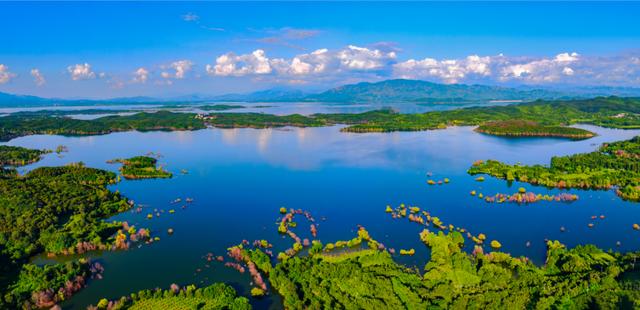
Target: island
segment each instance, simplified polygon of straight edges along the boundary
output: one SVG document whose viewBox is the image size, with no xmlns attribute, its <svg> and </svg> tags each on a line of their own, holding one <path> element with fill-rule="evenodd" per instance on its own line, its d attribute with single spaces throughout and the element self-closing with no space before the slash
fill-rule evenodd
<svg viewBox="0 0 640 310">
<path fill-rule="evenodd" d="M 147 156 L 137 156 L 126 159 L 116 159 L 108 161 L 108 163 L 122 163 L 120 170 L 120 172 L 125 179 L 133 180 L 138 179 L 161 178 L 172 178 L 172 173 L 166 171 L 161 167 L 157 167 L 157 159 Z"/>
<path fill-rule="evenodd" d="M 532 166 L 518 165 L 510 165 L 493 160 L 477 161 L 467 172 L 472 175 L 485 174 L 510 181 L 518 181 L 550 187 L 565 188 L 601 189 L 616 188 L 616 193 L 625 200 L 640 201 L 640 136 L 628 140 L 604 144 L 596 151 L 589 153 L 557 157 L 553 157 L 549 166 L 536 165 Z"/>
<path fill-rule="evenodd" d="M 520 120 L 505 120 L 503 121 L 493 121 L 482 124 L 475 129 L 474 131 L 491 135 L 517 137 L 551 137 L 575 139 L 587 139 L 595 136 L 595 134 L 587 130 L 572 127 L 548 125 L 542 125 L 539 123 L 534 121 Z"/>
<path fill-rule="evenodd" d="M 40 160 L 42 155 L 50 152 L 51 151 L 43 150 L 29 149 L 21 147 L 14 146 L 0 145 L 0 166 L 21 166 L 29 164 L 34 163 Z"/>
<path fill-rule="evenodd" d="M 550 135 L 567 138 L 586 137 L 593 134 L 568 126 L 576 124 L 589 124 L 611 128 L 631 129 L 640 127 L 640 98 L 603 97 L 590 99 L 557 101 L 539 101 L 502 106 L 469 107 L 460 109 L 413 114 L 403 114 L 386 109 L 351 114 L 345 113 L 302 115 L 298 114 L 286 115 L 276 115 L 261 113 L 219 113 L 200 114 L 163 111 L 152 113 L 143 112 L 130 115 L 119 115 L 102 117 L 92 120 L 80 120 L 66 117 L 39 115 L 10 115 L 3 117 L 0 123 L 0 141 L 6 141 L 21 136 L 37 134 L 84 135 L 95 135 L 121 131 L 182 130 L 197 130 L 209 127 L 230 128 L 266 128 L 290 126 L 297 127 L 317 127 L 341 124 L 348 125 L 340 131 L 354 133 L 406 131 L 416 131 L 442 129 L 452 126 L 479 126 L 490 123 L 478 130 L 491 134 L 521 136 L 525 133 L 540 135 Z M 525 122 L 527 128 L 511 123 L 500 123 L 514 120 Z"/>
<path fill-rule="evenodd" d="M 222 111 L 245 108 L 245 106 L 241 105 L 220 104 L 217 104 L 213 105 L 206 105 L 198 106 L 197 108 L 204 111 Z"/>
</svg>

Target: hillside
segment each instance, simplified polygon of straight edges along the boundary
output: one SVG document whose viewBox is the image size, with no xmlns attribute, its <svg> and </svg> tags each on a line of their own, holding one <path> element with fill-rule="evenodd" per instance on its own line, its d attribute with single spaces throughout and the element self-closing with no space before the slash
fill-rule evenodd
<svg viewBox="0 0 640 310">
<path fill-rule="evenodd" d="M 304 100 L 323 102 L 351 102 L 392 103 L 401 102 L 424 103 L 448 103 L 471 102 L 495 100 L 515 100 L 554 99 L 563 97 L 562 93 L 554 91 L 548 91 L 540 89 L 528 90 L 522 90 L 493 86 L 456 84 L 441 84 L 424 81 L 396 79 L 373 83 L 366 82 L 341 86 L 315 95 L 307 96 Z"/>
</svg>

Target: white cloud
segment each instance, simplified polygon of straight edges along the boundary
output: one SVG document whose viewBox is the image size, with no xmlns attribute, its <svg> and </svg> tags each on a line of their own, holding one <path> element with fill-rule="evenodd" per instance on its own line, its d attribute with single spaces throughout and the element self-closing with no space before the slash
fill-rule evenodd
<svg viewBox="0 0 640 310">
<path fill-rule="evenodd" d="M 189 60 L 180 60 L 174 62 L 167 66 L 160 67 L 165 70 L 171 70 L 174 72 L 165 71 L 161 72 L 161 77 L 168 79 L 184 79 L 188 73 L 192 70 L 193 66 L 193 62 Z"/>
<path fill-rule="evenodd" d="M 68 66 L 67 69 L 68 71 L 71 75 L 72 80 L 77 81 L 75 80 L 80 80 L 95 79 L 96 75 L 92 70 L 90 64 L 86 63 L 82 64 L 76 64 L 72 66 Z"/>
<path fill-rule="evenodd" d="M 439 60 L 431 58 L 426 58 L 422 60 L 416 60 L 412 59 L 394 65 L 394 75 L 405 78 L 435 78 L 447 83 L 456 83 L 468 76 L 473 75 L 481 77 L 488 76 L 492 73 L 490 66 L 492 62 L 491 57 L 481 57 L 477 55 L 471 55 L 462 60 L 451 59 Z"/>
<path fill-rule="evenodd" d="M 135 83 L 146 83 L 146 82 L 148 79 L 149 71 L 142 67 L 140 67 L 134 73 L 133 72 L 134 76 L 132 81 Z"/>
<path fill-rule="evenodd" d="M 557 62 L 573 62 L 578 60 L 580 55 L 574 52 L 570 54 L 565 52 L 566 53 L 563 53 L 556 55 L 555 60 Z"/>
<path fill-rule="evenodd" d="M 40 69 L 35 68 L 33 69 L 31 69 L 30 73 L 33 77 L 34 78 L 34 82 L 37 86 L 41 86 L 45 84 L 46 82 L 45 78 L 39 70 Z"/>
<path fill-rule="evenodd" d="M 185 21 L 190 22 L 197 21 L 199 20 L 199 16 L 193 13 L 190 12 L 182 16 L 182 19 Z"/>
<path fill-rule="evenodd" d="M 391 49 L 379 44 L 375 46 L 363 47 L 352 45 L 337 50 L 319 49 L 309 53 L 298 54 L 289 58 L 270 58 L 264 50 L 259 49 L 250 53 L 238 55 L 232 52 L 218 56 L 214 64 L 206 66 L 207 74 L 214 76 L 250 76 L 256 81 L 267 81 L 275 83 L 317 83 L 351 83 L 361 81 L 372 81 L 391 78 L 423 79 L 446 83 L 517 84 L 541 84 L 553 82 L 580 85 L 622 85 L 637 86 L 640 79 L 640 58 L 638 53 L 603 57 L 584 56 L 574 52 L 563 52 L 545 57 L 507 56 L 500 54 L 492 56 L 470 55 L 465 57 L 444 59 L 427 58 L 398 61 L 397 48 Z"/>
<path fill-rule="evenodd" d="M 17 75 L 13 74 L 15 73 L 9 72 L 9 67 L 3 64 L 0 64 L 0 84 L 4 84 L 9 82 L 9 81 Z"/>
<path fill-rule="evenodd" d="M 228 76 L 242 76 L 250 74 L 268 74 L 272 72 L 272 68 L 269 59 L 264 51 L 264 50 L 259 49 L 254 51 L 250 54 L 236 55 L 233 53 L 229 53 L 219 56 L 216 60 L 216 65 L 207 65 L 206 70 L 209 75 Z"/>
<path fill-rule="evenodd" d="M 537 83 L 554 82 L 560 80 L 564 74 L 564 76 L 571 76 L 575 73 L 574 69 L 565 66 L 570 63 L 576 63 L 581 59 L 579 54 L 575 53 L 568 53 L 564 52 L 557 55 L 551 59 L 547 58 L 535 59 L 521 63 L 509 64 L 503 67 L 501 71 L 502 73 L 500 80 L 504 81 L 513 80 L 519 80 L 532 83 Z"/>
<path fill-rule="evenodd" d="M 564 67 L 562 73 L 565 75 L 569 76 L 574 75 L 574 70 L 572 68 L 568 67 Z"/>
<path fill-rule="evenodd" d="M 338 52 L 337 57 L 343 67 L 352 70 L 374 70 L 383 68 L 396 59 L 396 54 L 394 51 L 386 53 L 378 49 L 371 49 L 350 45 L 348 47 Z"/>
</svg>

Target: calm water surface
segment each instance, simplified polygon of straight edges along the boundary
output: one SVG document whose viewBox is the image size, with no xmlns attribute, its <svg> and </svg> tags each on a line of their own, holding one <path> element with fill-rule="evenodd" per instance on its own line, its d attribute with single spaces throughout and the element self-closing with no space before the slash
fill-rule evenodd
<svg viewBox="0 0 640 310">
<path fill-rule="evenodd" d="M 542 138 L 511 139 L 488 136 L 473 132 L 471 127 L 459 127 L 436 131 L 371 134 L 339 133 L 340 126 L 322 128 L 292 129 L 209 129 L 191 132 L 130 132 L 88 137 L 32 136 L 11 140 L 8 145 L 53 149 L 58 145 L 67 145 L 70 151 L 62 155 L 49 154 L 40 162 L 21 169 L 22 173 L 39 166 L 53 166 L 82 161 L 89 166 L 117 171 L 118 166 L 105 163 L 109 159 L 141 155 L 151 151 L 163 154 L 160 163 L 174 173 L 174 178 L 161 180 L 124 181 L 112 187 L 145 207 L 142 213 L 127 212 L 114 217 L 140 227 L 149 227 L 160 242 L 124 251 L 92 254 L 105 265 L 104 279 L 95 281 L 64 305 L 67 309 L 82 309 L 104 297 L 112 299 L 143 289 L 158 287 L 166 288 L 172 283 L 201 285 L 221 281 L 232 284 L 243 294 L 248 294 L 251 278 L 214 262 L 207 268 L 203 256 L 209 252 L 223 256 L 226 248 L 244 240 L 267 239 L 275 245 L 274 254 L 289 247 L 292 240 L 278 235 L 276 222 L 280 206 L 309 210 L 319 223 L 318 238 L 326 242 L 352 239 L 359 224 L 365 226 L 374 238 L 395 249 L 417 249 L 414 257 L 397 257 L 401 263 L 422 268 L 429 256 L 428 250 L 419 241 L 418 233 L 424 228 L 404 220 L 393 220 L 384 210 L 387 204 L 394 206 L 404 203 L 421 207 L 444 221 L 500 241 L 505 251 L 515 255 L 526 255 L 539 264 L 544 260 L 545 238 L 557 239 L 569 246 L 590 243 L 623 251 L 640 249 L 640 238 L 631 228 L 632 223 L 640 222 L 640 205 L 620 200 L 613 192 L 573 190 L 581 198 L 575 203 L 542 202 L 530 205 L 490 204 L 468 194 L 472 189 L 487 195 L 516 192 L 520 186 L 541 194 L 561 192 L 515 182 L 510 186 L 504 181 L 487 177 L 486 182 L 478 183 L 465 172 L 474 160 L 496 159 L 512 163 L 547 164 L 552 156 L 592 151 L 602 142 L 627 139 L 637 135 L 640 131 L 624 131 L 582 126 L 599 134 L 595 138 L 579 141 Z M 272 297 L 254 303 L 259 308 L 279 308 L 279 299 Z M 310 238 L 307 222 L 299 217 L 296 233 L 304 238 Z M 194 197 L 195 202 L 183 209 L 169 202 L 178 198 Z M 148 220 L 145 215 L 155 209 L 162 210 L 176 209 L 175 214 L 163 213 L 161 217 Z M 450 185 L 427 186 L 426 179 L 451 179 Z M 591 215 L 606 215 L 604 220 L 591 221 Z M 168 228 L 174 228 L 173 236 L 166 233 Z M 595 228 L 586 227 L 589 222 L 595 222 Z M 180 169 L 185 169 L 190 173 L 182 175 Z M 562 225 L 567 232 L 559 232 Z"/>
</svg>

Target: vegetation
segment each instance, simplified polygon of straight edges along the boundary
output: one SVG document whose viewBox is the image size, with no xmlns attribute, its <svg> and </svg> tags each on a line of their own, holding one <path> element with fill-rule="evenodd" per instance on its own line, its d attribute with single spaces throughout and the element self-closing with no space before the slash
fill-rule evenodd
<svg viewBox="0 0 640 310">
<path fill-rule="evenodd" d="M 640 306 L 640 293 L 633 288 L 639 284 L 637 278 L 629 276 L 639 271 L 633 263 L 639 253 L 623 255 L 607 253 L 592 246 L 580 246 L 570 250 L 557 242 L 548 242 L 546 264 L 542 267 L 537 267 L 525 258 L 515 258 L 506 253 L 494 252 L 484 254 L 482 247 L 477 246 L 472 255 L 462 251 L 465 238 L 457 231 L 435 233 L 425 230 L 420 235 L 421 240 L 431 249 L 431 258 L 426 264 L 423 272 L 405 267 L 395 262 L 387 251 L 373 248 L 335 253 L 326 251 L 303 257 L 290 257 L 273 267 L 269 265 L 260 270 L 268 274 L 271 285 L 282 295 L 285 309 L 300 309 L 342 308 L 351 309 L 388 309 L 463 308 L 486 309 L 504 308 L 523 309 L 569 308 L 576 309 L 605 308 L 628 308 Z M 494 248 L 501 246 L 497 241 L 491 243 Z"/>
<path fill-rule="evenodd" d="M 0 145 L 0 166 L 20 166 L 32 163 L 39 161 L 42 155 L 48 153 L 48 151 L 42 150 L 29 149 L 21 147 L 12 146 Z"/>
<path fill-rule="evenodd" d="M 241 310 L 252 309 L 246 297 L 238 297 L 235 290 L 229 286 L 221 283 L 217 283 L 203 288 L 197 288 L 193 285 L 186 286 L 185 288 L 181 288 L 173 284 L 169 290 L 145 290 L 132 294 L 127 297 L 123 297 L 116 301 L 110 301 L 103 299 L 97 303 L 97 307 L 90 307 L 90 309 L 97 309 L 122 310 L 126 309 L 133 310 L 169 309 L 174 310 L 209 309 L 220 309 Z"/>
<path fill-rule="evenodd" d="M 593 137 L 595 134 L 589 131 L 583 129 L 563 126 L 545 126 L 541 125 L 537 122 L 521 120 L 506 120 L 504 121 L 494 121 L 485 123 L 476 128 L 477 132 L 493 135 L 504 136 L 511 136 L 518 137 L 522 136 L 541 137 L 558 137 L 576 139 L 584 139 Z"/>
<path fill-rule="evenodd" d="M 282 127 L 288 126 L 301 127 L 315 127 L 326 126 L 327 123 L 310 117 L 297 114 L 287 115 L 283 116 L 259 113 L 214 113 L 208 115 L 207 122 L 211 126 L 222 128 L 235 128 L 239 127 L 248 128 L 259 128 Z"/>
<path fill-rule="evenodd" d="M 475 107 L 445 111 L 436 111 L 419 114 L 400 114 L 388 109 L 354 114 L 317 114 L 306 116 L 297 114 L 280 116 L 260 113 L 214 113 L 204 116 L 187 113 L 175 113 L 167 111 L 152 113 L 144 112 L 126 116 L 109 116 L 91 120 L 82 120 L 60 117 L 38 115 L 34 116 L 16 115 L 5 116 L 0 123 L 0 141 L 26 135 L 35 134 L 88 135 L 131 130 L 191 130 L 205 128 L 206 125 L 223 128 L 234 128 L 238 127 L 261 128 L 290 126 L 301 127 L 315 127 L 339 124 L 352 125 L 341 130 L 347 132 L 378 132 L 430 130 L 462 125 L 475 126 L 497 121 L 480 129 L 487 132 L 505 135 L 543 135 L 588 137 L 589 133 L 585 131 L 564 127 L 571 124 L 585 123 L 614 128 L 640 128 L 640 98 L 599 97 L 594 99 L 562 101 L 541 101 L 505 106 Z M 521 125 L 506 122 L 518 119 Z"/>
<path fill-rule="evenodd" d="M 88 277 L 99 276 L 103 269 L 99 263 L 91 264 L 87 260 L 79 259 L 81 260 L 51 265 L 39 266 L 32 264 L 27 264 L 23 266 L 17 281 L 9 287 L 4 297 L 5 305 L 22 305 L 23 308 L 49 308 L 58 303 L 63 301 L 85 286 Z M 4 303 L 0 301 L 0 307 Z"/>
<path fill-rule="evenodd" d="M 36 115 L 35 116 L 15 115 L 4 116 L 0 122 L 0 141 L 6 141 L 21 136 L 36 134 L 82 135 L 92 135 L 105 134 L 114 132 L 136 130 L 140 131 L 163 130 L 192 130 L 205 128 L 203 121 L 195 118 L 195 114 L 183 113 L 174 113 L 167 111 L 161 111 L 153 113 L 142 112 L 136 114 L 123 116 L 119 115 L 103 117 L 91 120 L 81 120 L 64 117 Z"/>
<path fill-rule="evenodd" d="M 532 166 L 510 165 L 493 160 L 475 162 L 468 172 L 473 175 L 478 174 L 486 174 L 509 181 L 518 181 L 547 186 L 547 187 L 572 188 L 608 189 L 615 186 L 617 193 L 625 200 L 640 201 L 640 137 L 636 137 L 631 140 L 606 144 L 596 151 L 589 153 L 558 157 L 552 157 L 550 167 L 539 165 Z"/>
<path fill-rule="evenodd" d="M 213 105 L 208 105 L 198 106 L 197 108 L 204 111 L 223 111 L 235 109 L 240 109 L 245 108 L 245 106 L 239 105 L 220 104 L 217 104 Z"/>
<path fill-rule="evenodd" d="M 127 179 L 135 179 L 158 178 L 171 178 L 172 174 L 166 171 L 161 167 L 156 166 L 157 160 L 154 158 L 146 156 L 137 156 L 127 159 L 119 159 L 108 161 L 111 163 L 118 162 L 123 164 L 120 170 L 121 174 Z"/>
<path fill-rule="evenodd" d="M 519 120 L 536 122 L 541 126 L 564 126 L 579 123 L 584 123 L 613 128 L 640 128 L 640 99 L 630 98 L 600 97 L 595 99 L 563 101 L 541 101 L 505 106 L 475 107 L 445 111 L 437 111 L 420 114 L 401 114 L 389 113 L 386 118 L 374 120 L 365 120 L 360 124 L 342 129 L 348 132 L 373 132 L 412 131 L 442 129 L 451 126 L 474 126 L 493 121 Z"/>
<path fill-rule="evenodd" d="M 114 238 L 114 233 L 123 228 L 123 223 L 106 223 L 103 219 L 130 208 L 130 204 L 117 193 L 109 191 L 106 186 L 116 181 L 116 175 L 111 172 L 84 167 L 81 163 L 60 167 L 44 167 L 35 169 L 24 176 L 13 174 L 0 178 L 0 247 L 0 291 L 4 297 L 0 300 L 0 308 L 15 308 L 23 302 L 23 298 L 28 295 L 26 288 L 44 288 L 48 284 L 56 284 L 51 289 L 56 289 L 60 277 L 67 277 L 78 273 L 80 266 L 64 266 L 46 267 L 42 271 L 23 264 L 31 257 L 42 252 L 53 253 L 70 254 L 96 248 L 105 248 L 122 240 L 120 233 Z"/>
</svg>

